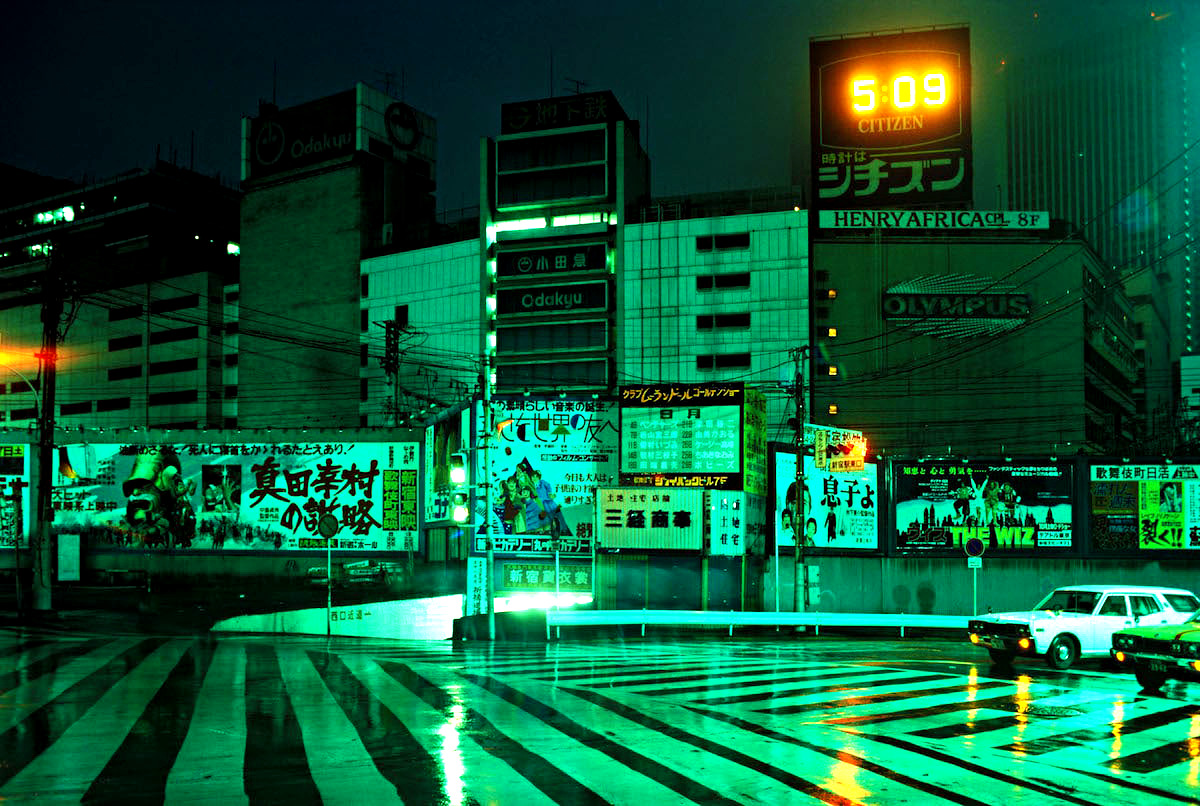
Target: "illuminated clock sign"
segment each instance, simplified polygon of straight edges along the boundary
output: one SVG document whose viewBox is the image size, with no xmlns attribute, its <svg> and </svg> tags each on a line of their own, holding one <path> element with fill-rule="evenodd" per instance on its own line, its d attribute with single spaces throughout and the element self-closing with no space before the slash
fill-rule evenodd
<svg viewBox="0 0 1200 806">
<path fill-rule="evenodd" d="M 907 207 L 951 202 L 970 203 L 972 187 L 969 34 L 968 28 L 948 28 L 874 36 L 814 40 L 810 43 L 814 198 L 818 208 Z"/>
</svg>

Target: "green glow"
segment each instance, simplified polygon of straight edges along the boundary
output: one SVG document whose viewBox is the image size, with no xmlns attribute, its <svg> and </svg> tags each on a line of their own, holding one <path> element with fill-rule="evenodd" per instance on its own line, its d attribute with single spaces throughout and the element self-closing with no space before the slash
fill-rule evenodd
<svg viewBox="0 0 1200 806">
<path fill-rule="evenodd" d="M 605 213 L 594 212 L 593 213 L 571 214 L 558 216 L 554 216 L 551 223 L 553 227 L 574 226 L 588 224 L 601 223 L 605 221 Z"/>
<path fill-rule="evenodd" d="M 545 217 L 540 217 L 536 218 L 520 219 L 506 221 L 500 221 L 493 224 L 497 233 L 502 232 L 541 229 L 546 228 L 547 224 Z"/>
<path fill-rule="evenodd" d="M 73 207 L 68 205 L 63 207 L 48 211 L 35 213 L 35 222 L 41 224 L 47 224 L 54 223 L 58 221 L 73 222 L 75 215 Z"/>
<path fill-rule="evenodd" d="M 486 296 L 486 309 L 489 314 L 495 314 L 497 307 L 497 298 L 493 295 Z"/>
<path fill-rule="evenodd" d="M 233 242 L 228 242 L 226 248 L 228 255 L 240 255 L 240 244 Z"/>
<path fill-rule="evenodd" d="M 494 351 L 497 347 L 497 335 L 495 331 L 490 331 L 487 336 L 487 342 L 489 350 Z"/>
<path fill-rule="evenodd" d="M 487 264 L 487 269 L 490 276 L 495 277 L 497 273 L 497 262 L 494 258 L 492 259 L 488 259 Z"/>
<path fill-rule="evenodd" d="M 556 595 L 553 591 L 529 593 L 518 593 L 507 596 L 497 596 L 495 600 L 496 612 L 506 612 L 535 609 L 549 609 L 555 607 L 566 607 L 576 604 L 590 604 L 593 600 L 591 594 L 584 593 L 561 592 Z"/>
</svg>

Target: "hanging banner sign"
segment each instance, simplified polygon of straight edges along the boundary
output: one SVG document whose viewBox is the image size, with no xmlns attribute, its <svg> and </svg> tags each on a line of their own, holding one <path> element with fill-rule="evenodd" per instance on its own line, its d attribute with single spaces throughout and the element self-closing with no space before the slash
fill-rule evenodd
<svg viewBox="0 0 1200 806">
<path fill-rule="evenodd" d="M 31 520 L 30 477 L 29 457 L 30 446 L 22 444 L 0 445 L 0 549 L 27 548 L 29 544 L 29 531 Z"/>
</svg>

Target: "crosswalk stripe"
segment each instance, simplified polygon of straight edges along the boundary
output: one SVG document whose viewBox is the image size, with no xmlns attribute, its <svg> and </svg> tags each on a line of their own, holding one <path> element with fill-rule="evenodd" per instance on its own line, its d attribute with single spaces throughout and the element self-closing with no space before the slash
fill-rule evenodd
<svg viewBox="0 0 1200 806">
<path fill-rule="evenodd" d="M 320 795 L 307 764 L 303 739 L 288 692 L 284 684 L 274 648 L 269 645 L 248 644 L 246 648 L 246 739 L 243 763 L 245 793 L 251 802 L 320 803 Z"/>
<path fill-rule="evenodd" d="M 0 646 L 0 663 L 7 661 L 10 656 L 19 656 L 23 654 L 40 648 L 47 644 L 52 643 L 50 639 L 46 637 L 28 637 L 30 638 L 19 639 L 12 643 Z M 0 669 L 4 668 L 0 665 Z"/>
<path fill-rule="evenodd" d="M 508 764 L 555 802 L 601 806 L 611 803 L 611 799 L 596 791 L 578 778 L 569 774 L 528 747 L 531 743 L 527 737 L 521 742 L 514 741 L 487 714 L 475 707 L 465 708 L 465 718 L 470 733 L 484 750 Z M 437 711 L 450 715 L 463 706 L 459 698 L 419 674 L 410 666 L 382 660 L 380 667 L 398 682 Z"/>
<path fill-rule="evenodd" d="M 184 739 L 166 781 L 165 800 L 170 803 L 243 804 L 248 803 L 243 783 L 243 765 L 246 748 L 247 725 L 246 714 L 246 655 L 242 646 L 222 641 L 216 648 L 196 700 L 195 708 Z"/>
<path fill-rule="evenodd" d="M 101 680 L 88 680 L 97 695 L 92 705 L 62 726 L 43 752 L 31 759 L 0 788 L 0 795 L 7 797 L 36 796 L 43 798 L 80 798 L 99 775 L 143 711 L 151 697 L 188 647 L 190 639 L 161 641 L 154 651 L 132 660 L 131 656 L 139 647 L 125 655 L 136 664 L 127 673 L 119 674 L 113 662 L 92 677 L 111 676 L 109 684 L 100 689 Z M 65 703 L 61 710 L 76 711 L 72 703 Z"/>
<path fill-rule="evenodd" d="M 898 685 L 910 685 L 914 683 L 940 681 L 948 684 L 952 679 L 942 675 L 918 677 L 907 676 L 897 670 L 866 670 L 855 672 L 836 670 L 823 677 L 808 677 L 798 678 L 781 689 L 774 687 L 764 688 L 760 682 L 760 691 L 726 696 L 719 691 L 712 697 L 693 697 L 691 701 L 710 705 L 748 703 L 766 700 L 781 703 L 778 708 L 782 708 L 792 705 L 804 705 L 819 696 L 822 703 L 830 699 L 827 695 L 836 695 L 839 701 L 844 702 L 847 693 L 875 690 Z M 805 702 L 796 702 L 803 698 Z M 679 693 L 663 691 L 672 694 Z"/>
<path fill-rule="evenodd" d="M 1117 722 L 1110 722 L 1101 727 L 1083 728 L 1039 739 L 1025 741 L 1001 746 L 996 749 L 1018 751 L 1033 755 L 1043 754 L 1091 741 L 1104 741 L 1112 739 L 1115 735 L 1126 736 L 1142 731 L 1149 730 L 1187 719 L 1200 717 L 1200 709 L 1195 706 L 1182 706 L 1133 717 L 1123 718 Z"/>
<path fill-rule="evenodd" d="M 300 648 L 280 648 L 278 652 L 280 668 L 299 726 L 310 773 L 324 804 L 371 804 L 402 803 L 395 785 L 381 775 L 351 722 L 336 701 L 306 654 Z"/>
<path fill-rule="evenodd" d="M 856 696 L 846 696 L 795 703 L 754 710 L 763 713 L 785 715 L 834 709 L 844 709 L 871 705 L 890 704 L 903 700 L 907 709 L 911 700 L 926 697 L 968 693 L 991 688 L 1012 687 L 1008 681 L 989 681 L 965 683 L 957 683 L 944 677 L 919 676 L 895 682 L 900 686 L 910 686 L 914 684 L 939 682 L 945 684 L 936 688 L 906 688 Z M 956 696 L 953 701 L 960 704 L 962 699 Z M 863 690 L 859 687 L 848 691 Z M 836 688 L 828 693 L 835 693 Z"/>
<path fill-rule="evenodd" d="M 401 788 L 402 796 L 415 803 L 518 803 L 529 806 L 552 803 L 551 799 L 504 760 L 502 747 L 492 740 L 492 729 L 479 730 L 482 720 L 478 714 L 453 699 L 447 709 L 438 709 L 406 687 L 380 667 L 378 659 L 344 655 L 341 660 L 382 708 L 376 718 L 383 721 L 385 712 L 391 716 L 419 748 L 403 744 L 395 745 L 393 752 L 397 763 L 423 754 L 418 763 L 429 771 L 414 769 L 406 787 Z"/>
<path fill-rule="evenodd" d="M 637 689 L 637 693 L 652 696 L 677 696 L 703 692 L 712 696 L 693 699 L 711 704 L 730 704 L 738 702 L 752 701 L 762 692 L 748 691 L 738 694 L 724 694 L 725 691 L 771 688 L 772 692 L 782 685 L 787 687 L 786 691 L 804 688 L 801 684 L 810 683 L 812 688 L 822 685 L 831 680 L 853 680 L 857 678 L 885 679 L 888 675 L 877 670 L 852 671 L 841 669 L 821 669 L 797 675 L 783 672 L 766 675 L 753 671 L 722 674 L 710 684 L 685 686 L 670 685 L 659 688 Z M 740 675 L 752 676 L 749 680 L 736 679 Z"/>
<path fill-rule="evenodd" d="M 104 645 L 106 641 L 99 639 L 65 644 L 54 643 L 41 645 L 15 656 L 0 661 L 0 691 L 15 688 L 27 680 L 34 679 L 55 670 L 70 660 L 87 654 Z"/>
</svg>

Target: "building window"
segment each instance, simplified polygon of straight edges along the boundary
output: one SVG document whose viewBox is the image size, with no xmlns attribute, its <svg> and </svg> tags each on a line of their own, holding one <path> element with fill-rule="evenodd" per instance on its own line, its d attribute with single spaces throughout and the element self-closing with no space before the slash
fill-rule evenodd
<svg viewBox="0 0 1200 806">
<path fill-rule="evenodd" d="M 83 401 L 74 403 L 62 404 L 60 408 L 61 415 L 65 416 L 85 414 L 90 414 L 92 410 L 92 401 Z"/>
<path fill-rule="evenodd" d="M 150 301 L 150 312 L 156 314 L 170 312 L 190 308 L 194 308 L 199 306 L 199 294 L 192 294 L 184 296 Z"/>
<path fill-rule="evenodd" d="M 828 414 L 833 415 L 838 414 L 838 408 L 837 404 L 828 404 Z"/>
<path fill-rule="evenodd" d="M 129 336 L 113 338 L 109 340 L 108 349 L 111 352 L 127 349 L 136 348 L 142 346 L 142 336 L 139 334 Z"/>
<path fill-rule="evenodd" d="M 110 322 L 121 321 L 139 317 L 143 314 L 141 305 L 133 305 L 110 309 L 108 313 L 108 319 Z"/>
<path fill-rule="evenodd" d="M 711 330 L 714 326 L 714 315 L 701 315 L 696 317 L 696 326 L 697 330 Z"/>
<path fill-rule="evenodd" d="M 696 236 L 696 252 L 701 252 L 750 249 L 750 232 L 718 235 Z"/>
<path fill-rule="evenodd" d="M 408 327 L 409 323 L 409 306 L 407 304 L 395 306 L 394 319 L 400 329 L 404 329 Z"/>
<path fill-rule="evenodd" d="M 360 294 L 361 298 L 366 299 L 369 295 L 369 275 L 361 275 L 360 280 Z"/>
<path fill-rule="evenodd" d="M 97 401 L 96 408 L 97 413 L 124 410 L 128 410 L 131 406 L 131 402 L 129 397 L 114 398 Z"/>
<path fill-rule="evenodd" d="M 367 367 L 369 362 L 368 345 L 364 343 L 360 345 L 360 367 Z"/>
<path fill-rule="evenodd" d="M 360 309 L 360 332 L 367 332 L 369 325 L 369 313 L 367 309 Z"/>
<path fill-rule="evenodd" d="M 227 367 L 234 367 L 238 366 L 238 353 L 232 353 L 230 354 L 224 354 L 224 365 Z"/>
<path fill-rule="evenodd" d="M 746 289 L 750 287 L 751 276 L 749 272 L 740 272 L 736 273 L 726 273 L 710 275 L 701 275 L 696 278 L 697 291 L 711 291 L 715 289 Z"/>
<path fill-rule="evenodd" d="M 827 298 L 832 300 L 837 298 L 838 293 L 836 289 L 828 289 L 827 294 Z"/>
<path fill-rule="evenodd" d="M 36 391 L 40 391 L 41 388 L 39 379 L 34 379 L 30 381 L 17 381 L 12 383 L 10 389 L 11 393 L 15 394 L 28 393 Z"/>
<path fill-rule="evenodd" d="M 120 367 L 108 370 L 108 381 L 118 381 L 142 377 L 142 368 L 139 364 L 130 366 Z"/>
<path fill-rule="evenodd" d="M 26 408 L 13 409 L 10 414 L 10 418 L 13 420 L 31 420 L 37 418 L 37 407 L 28 407 Z"/>
<path fill-rule="evenodd" d="M 224 387 L 224 398 L 228 400 L 233 400 L 238 398 L 238 387 L 234 385 L 228 385 Z"/>
<path fill-rule="evenodd" d="M 193 403 L 197 402 L 198 398 L 198 391 L 193 389 L 150 394 L 148 400 L 149 405 L 155 406 L 162 405 L 171 405 Z"/>
<path fill-rule="evenodd" d="M 173 360 L 154 362 L 149 362 L 147 374 L 151 376 L 197 370 L 199 361 L 195 358 L 185 358 Z"/>
<path fill-rule="evenodd" d="M 749 352 L 743 353 L 723 353 L 697 356 L 696 366 L 698 370 L 748 369 L 751 365 L 751 356 Z"/>
<path fill-rule="evenodd" d="M 744 313 L 718 314 L 715 317 L 715 327 L 719 329 L 741 329 L 750 327 L 750 312 Z"/>
<path fill-rule="evenodd" d="M 838 334 L 836 327 L 828 327 L 826 330 L 826 335 L 831 338 L 836 338 Z"/>
<path fill-rule="evenodd" d="M 362 378 L 360 381 L 360 401 L 368 401 L 368 379 Z"/>
<path fill-rule="evenodd" d="M 199 330 L 197 326 L 188 326 L 186 327 L 169 329 L 150 333 L 149 344 L 154 345 L 169 343 L 198 338 Z"/>
</svg>

